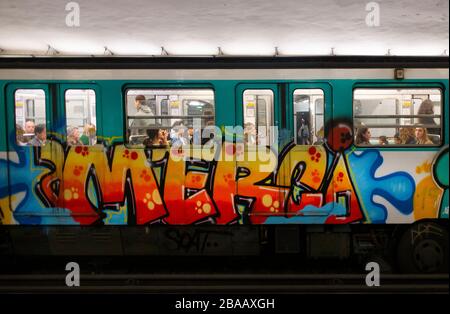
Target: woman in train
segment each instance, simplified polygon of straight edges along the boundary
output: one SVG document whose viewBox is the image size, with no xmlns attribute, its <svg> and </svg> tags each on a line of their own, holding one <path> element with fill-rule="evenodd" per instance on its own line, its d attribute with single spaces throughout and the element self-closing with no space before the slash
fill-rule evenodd
<svg viewBox="0 0 450 314">
<path fill-rule="evenodd" d="M 371 135 L 370 129 L 364 126 L 362 126 L 357 129 L 356 140 L 356 144 L 359 145 L 371 145 L 370 141 Z"/>
<path fill-rule="evenodd" d="M 401 144 L 408 145 L 412 145 L 416 144 L 417 140 L 416 142 L 415 132 L 414 128 L 410 128 L 406 127 L 405 128 L 401 128 L 399 131 L 399 135 L 401 142 Z"/>
<path fill-rule="evenodd" d="M 158 134 L 159 144 L 162 145 L 169 145 L 168 137 L 168 133 L 167 130 L 163 129 L 159 129 Z"/>
<path fill-rule="evenodd" d="M 80 135 L 79 131 L 77 127 L 68 127 L 67 132 L 67 144 L 71 146 L 83 145 L 83 144 L 80 140 Z"/>
<path fill-rule="evenodd" d="M 433 143 L 430 138 L 429 138 L 427 129 L 426 128 L 418 127 L 417 129 L 416 127 L 415 133 L 417 141 L 417 144 L 422 145 L 432 145 Z"/>
<path fill-rule="evenodd" d="M 143 141 L 143 145 L 146 147 L 149 147 L 157 145 L 161 145 L 160 144 L 159 130 L 155 129 L 148 129 L 146 130 L 147 138 Z"/>
<path fill-rule="evenodd" d="M 386 136 L 383 135 L 379 137 L 379 145 L 384 146 L 384 145 L 388 145 L 389 144 L 388 140 Z"/>
</svg>

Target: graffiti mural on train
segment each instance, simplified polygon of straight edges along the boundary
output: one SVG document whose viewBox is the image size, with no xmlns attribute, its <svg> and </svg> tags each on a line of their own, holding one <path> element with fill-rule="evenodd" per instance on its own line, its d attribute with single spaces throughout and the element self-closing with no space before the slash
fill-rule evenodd
<svg viewBox="0 0 450 314">
<path fill-rule="evenodd" d="M 437 158 L 410 167 L 411 171 L 386 171 L 383 153 L 377 149 L 355 150 L 351 126 L 340 122 L 329 132 L 325 145 L 299 146 L 290 142 L 276 152 L 266 147 L 266 171 L 260 171 L 261 161 L 248 158 L 249 152 L 236 143 L 225 141 L 207 158 L 200 160 L 187 160 L 183 158 L 187 151 L 167 149 L 131 149 L 122 144 L 68 147 L 54 137 L 43 147 L 13 147 L 12 152 L 0 154 L 0 171 L 4 174 L 9 169 L 9 184 L 4 179 L 0 188 L 0 223 L 5 224 L 110 224 L 114 225 L 159 223 L 174 224 L 192 224 L 202 222 L 221 224 L 239 223 L 244 224 L 321 223 L 337 224 L 348 223 L 385 223 L 388 219 L 401 221 L 400 217 L 408 217 L 408 221 L 426 218 L 448 217 L 448 174 L 444 175 L 441 169 L 448 160 L 448 148 L 443 150 Z M 278 157 L 278 164 L 269 162 Z M 218 153 L 224 158 L 216 159 Z"/>
</svg>

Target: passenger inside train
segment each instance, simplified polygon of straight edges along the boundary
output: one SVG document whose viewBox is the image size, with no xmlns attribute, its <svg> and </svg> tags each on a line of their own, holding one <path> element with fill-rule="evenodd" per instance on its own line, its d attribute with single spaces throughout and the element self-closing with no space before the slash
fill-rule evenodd
<svg viewBox="0 0 450 314">
<path fill-rule="evenodd" d="M 212 90 L 208 89 L 137 89 L 127 91 L 127 144 L 134 146 L 145 146 L 145 147 L 174 145 L 179 146 L 190 144 L 198 145 L 206 142 L 202 137 L 202 132 L 207 126 L 214 125 L 214 94 Z"/>
<path fill-rule="evenodd" d="M 34 130 L 34 134 L 35 134 L 33 138 L 29 143 L 30 146 L 44 146 L 46 143 L 47 134 L 46 131 L 46 126 L 43 124 L 39 124 L 35 126 Z"/>
<path fill-rule="evenodd" d="M 361 146 L 373 145 L 374 146 L 397 145 L 440 145 L 441 141 L 441 110 L 442 94 L 440 89 L 373 89 L 357 88 L 354 92 L 354 110 L 355 144 Z"/>
</svg>

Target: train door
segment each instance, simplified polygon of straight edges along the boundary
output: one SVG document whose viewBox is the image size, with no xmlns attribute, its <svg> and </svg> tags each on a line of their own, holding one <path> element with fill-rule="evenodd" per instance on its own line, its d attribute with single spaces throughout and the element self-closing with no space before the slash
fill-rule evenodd
<svg viewBox="0 0 450 314">
<path fill-rule="evenodd" d="M 236 113 L 236 125 L 243 128 L 240 138 L 236 137 L 236 163 L 237 197 L 235 202 L 242 218 L 253 223 L 264 223 L 271 216 L 281 215 L 284 196 L 283 191 L 277 186 L 276 181 L 277 162 L 279 150 L 278 143 L 280 120 L 280 88 L 278 84 L 263 83 L 259 84 L 241 84 L 237 86 L 236 93 L 237 104 Z"/>
<path fill-rule="evenodd" d="M 101 219 L 101 182 L 105 179 L 99 176 L 104 174 L 104 169 L 97 169 L 105 166 L 101 163 L 104 152 L 102 145 L 98 144 L 101 132 L 99 123 L 102 119 L 97 119 L 97 112 L 99 112 L 100 94 L 98 86 L 94 84 L 59 84 L 58 89 L 58 103 L 56 132 L 61 135 L 61 140 L 65 147 L 64 162 L 60 192 L 64 208 L 70 210 L 75 221 L 81 224 L 91 224 Z"/>
<path fill-rule="evenodd" d="M 10 205 L 13 212 L 14 223 L 25 224 L 48 224 L 53 223 L 52 218 L 56 215 L 58 210 L 59 179 L 56 168 L 54 146 L 53 142 L 49 140 L 53 135 L 54 128 L 52 123 L 54 110 L 53 104 L 53 86 L 46 84 L 35 84 L 19 83 L 8 85 L 6 90 L 7 108 L 8 164 L 10 195 Z"/>
<path fill-rule="evenodd" d="M 289 189 L 289 193 L 284 205 L 285 214 L 289 217 L 296 216 L 300 223 L 313 223 L 321 221 L 320 216 L 327 216 L 332 207 L 324 207 L 328 188 L 327 179 L 329 175 L 327 171 L 329 155 L 325 146 L 327 130 L 327 121 L 331 121 L 332 117 L 331 98 L 331 86 L 326 83 L 293 83 L 288 85 L 286 100 L 286 124 L 290 134 L 291 144 L 283 152 L 283 156 L 280 157 L 280 176 L 278 180 L 279 184 Z"/>
</svg>

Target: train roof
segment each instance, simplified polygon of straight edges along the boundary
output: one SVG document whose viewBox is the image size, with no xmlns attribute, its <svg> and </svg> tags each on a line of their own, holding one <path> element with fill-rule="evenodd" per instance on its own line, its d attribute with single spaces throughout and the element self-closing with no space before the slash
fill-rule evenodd
<svg viewBox="0 0 450 314">
<path fill-rule="evenodd" d="M 335 69 L 360 68 L 449 68 L 449 56 L 302 56 L 270 56 L 266 57 L 242 56 L 220 56 L 198 57 L 165 56 L 151 57 L 121 57 L 117 56 L 93 57 L 49 57 L 0 57 L 0 69 L 298 69 L 331 68 Z"/>
</svg>

